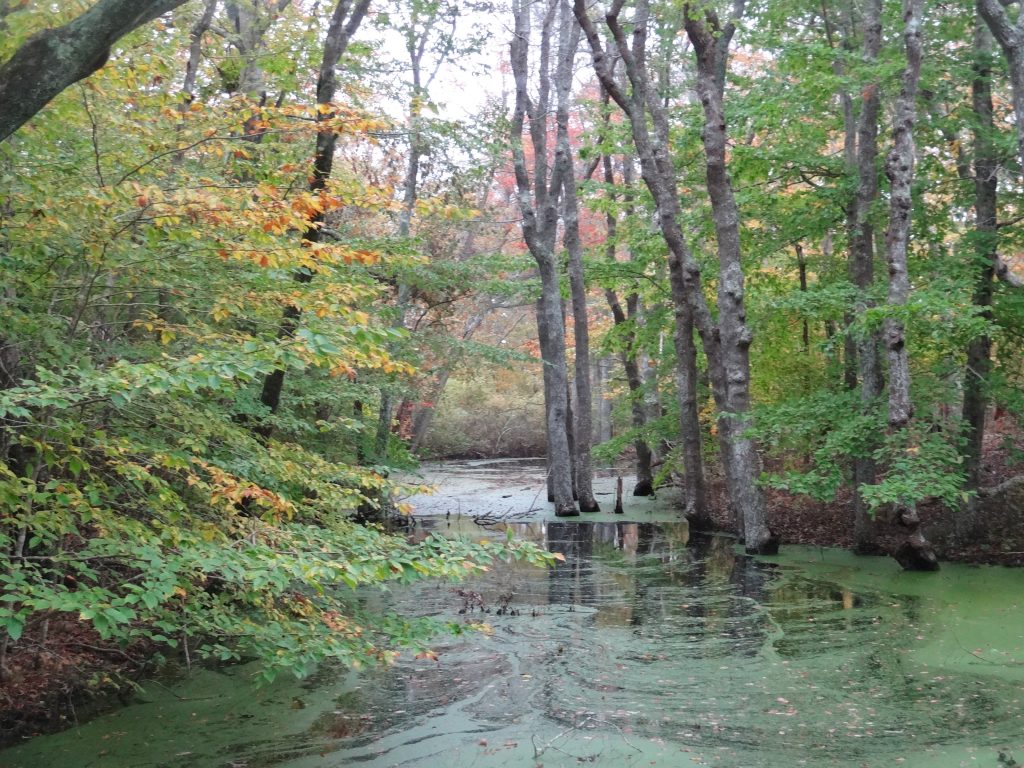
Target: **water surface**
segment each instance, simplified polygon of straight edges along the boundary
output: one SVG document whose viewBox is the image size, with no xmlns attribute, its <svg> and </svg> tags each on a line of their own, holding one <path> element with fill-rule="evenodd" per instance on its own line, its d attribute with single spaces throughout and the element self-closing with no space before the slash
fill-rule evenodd
<svg viewBox="0 0 1024 768">
<path fill-rule="evenodd" d="M 52 766 L 262 768 L 425 766 L 720 766 L 724 768 L 810 766 L 1000 767 L 999 750 L 1024 761 L 1024 611 L 1024 575 L 1013 570 L 948 565 L 939 574 L 906 574 L 888 559 L 864 559 L 828 550 L 789 548 L 781 558 L 747 559 L 725 537 L 690 540 L 684 523 L 558 521 L 502 522 L 484 529 L 457 515 L 420 522 L 428 527 L 504 537 L 506 528 L 567 558 L 549 571 L 504 563 L 458 592 L 449 584 L 420 585 L 380 600 L 398 610 L 489 625 L 490 633 L 438 639 L 438 661 L 403 657 L 393 668 L 356 674 L 327 667 L 313 679 L 253 689 L 250 668 L 198 672 L 174 686 L 148 684 L 139 703 L 64 732 L 0 753 L 0 767 L 17 768 Z"/>
</svg>

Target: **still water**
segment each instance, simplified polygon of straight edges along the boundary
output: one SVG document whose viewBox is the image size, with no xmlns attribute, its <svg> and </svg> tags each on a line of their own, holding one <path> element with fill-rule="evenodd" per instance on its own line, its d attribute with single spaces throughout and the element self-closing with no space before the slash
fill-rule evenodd
<svg viewBox="0 0 1024 768">
<path fill-rule="evenodd" d="M 506 528 L 565 556 L 565 562 L 547 571 L 503 564 L 456 592 L 451 584 L 424 585 L 382 597 L 381 607 L 488 625 L 489 632 L 437 639 L 438 660 L 403 658 L 392 668 L 356 674 L 328 667 L 306 682 L 284 681 L 256 690 L 248 667 L 196 672 L 178 684 L 147 683 L 138 703 L 67 731 L 0 753 L 1 767 L 296 768 L 419 766 L 426 768 L 524 766 L 719 766 L 723 768 L 813 766 L 949 768 L 956 766 L 1006 768 L 1024 760 L 1024 572 L 948 565 L 938 574 L 903 574 L 893 562 L 810 548 L 790 548 L 780 558 L 747 559 L 725 538 L 689 539 L 685 523 L 513 521 L 480 528 L 464 517 L 424 523 L 448 531 L 504 537 Z"/>
</svg>

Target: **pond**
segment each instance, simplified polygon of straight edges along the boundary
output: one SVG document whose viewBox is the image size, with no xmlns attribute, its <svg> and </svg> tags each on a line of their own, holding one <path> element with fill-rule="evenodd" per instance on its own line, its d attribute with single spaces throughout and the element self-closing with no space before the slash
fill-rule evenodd
<svg viewBox="0 0 1024 768">
<path fill-rule="evenodd" d="M 176 684 L 147 683 L 136 704 L 0 754 L 3 768 L 57 766 L 246 768 L 356 766 L 701 766 L 786 768 L 790 766 L 1009 767 L 1024 759 L 1024 573 L 1007 569 L 948 565 L 938 574 L 904 574 L 893 561 L 813 548 L 788 548 L 778 558 L 747 558 L 725 537 L 690 538 L 685 523 L 670 521 L 664 509 L 635 507 L 625 515 L 553 521 L 542 508 L 530 520 L 520 515 L 527 492 L 513 483 L 517 495 L 507 513 L 495 499 L 482 528 L 468 515 L 438 507 L 417 529 L 527 538 L 566 557 L 550 571 L 503 563 L 472 583 L 422 585 L 386 596 L 383 602 L 398 610 L 487 625 L 489 631 L 437 639 L 437 660 L 402 657 L 393 668 L 356 673 L 325 667 L 314 678 L 253 689 L 249 667 L 198 671 Z M 510 486 L 489 476 L 498 492 Z"/>
</svg>

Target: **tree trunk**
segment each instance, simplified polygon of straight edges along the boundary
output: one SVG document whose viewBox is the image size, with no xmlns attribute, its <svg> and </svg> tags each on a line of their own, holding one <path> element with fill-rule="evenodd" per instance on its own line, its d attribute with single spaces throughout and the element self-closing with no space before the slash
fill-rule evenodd
<svg viewBox="0 0 1024 768">
<path fill-rule="evenodd" d="M 514 0 L 515 33 L 511 45 L 510 61 L 516 86 L 515 106 L 510 128 L 513 162 L 520 208 L 523 216 L 522 229 L 524 240 L 538 267 L 541 283 L 541 296 L 537 303 L 537 322 L 544 370 L 549 492 L 557 516 L 579 515 L 573 500 L 572 466 L 568 437 L 568 383 L 563 314 L 555 246 L 558 221 L 558 202 L 571 158 L 565 157 L 562 142 L 557 143 L 555 163 L 549 168 L 547 154 L 548 116 L 552 83 L 551 62 L 551 30 L 561 4 L 558 0 L 549 0 L 538 49 L 539 92 L 537 99 L 531 99 L 528 93 L 531 20 L 530 15 L 531 4 L 521 0 Z M 558 60 L 553 82 L 560 102 L 568 98 L 577 34 L 563 12 L 559 30 Z M 533 179 L 528 172 L 522 137 L 527 116 L 533 153 Z"/>
<path fill-rule="evenodd" d="M 993 117 L 992 78 L 992 39 L 988 29 L 979 20 L 975 32 L 972 88 L 974 165 L 975 213 L 975 235 L 972 251 L 976 272 L 973 302 L 980 310 L 980 316 L 990 321 L 998 240 L 997 217 L 998 154 L 994 141 L 996 134 Z M 988 405 L 987 384 L 991 366 L 991 337 L 985 333 L 970 341 L 967 350 L 962 417 L 966 426 L 964 455 L 965 489 L 977 493 L 981 487 L 982 451 Z M 956 519 L 957 537 L 965 544 L 974 533 L 977 525 L 976 496 L 971 496 Z"/>
<path fill-rule="evenodd" d="M 571 165 L 571 149 L 568 144 L 568 111 L 567 106 L 558 110 L 558 122 L 565 121 L 565 126 L 559 126 L 559 142 L 565 145 L 563 150 L 569 158 L 570 167 L 564 175 L 563 200 L 563 242 L 568 254 L 568 270 L 574 326 L 575 354 L 575 394 L 574 425 L 575 482 L 580 512 L 597 512 L 601 510 L 594 496 L 592 455 L 593 437 L 592 419 L 593 407 L 587 302 L 583 261 L 583 251 L 580 239 L 578 206 L 575 180 Z"/>
<path fill-rule="evenodd" d="M 874 229 L 870 211 L 877 197 L 878 114 L 880 107 L 879 86 L 874 77 L 862 90 L 861 110 L 856 125 L 856 170 L 858 181 L 852 216 L 847 219 L 854 227 L 849 233 L 850 245 L 849 278 L 859 291 L 854 312 L 860 317 L 872 304 L 869 295 L 874 283 Z M 860 491 L 861 486 L 874 484 L 878 478 L 875 460 L 870 455 L 872 448 L 868 446 L 863 455 L 854 458 L 853 484 L 854 551 L 863 554 L 878 554 L 876 523 Z M 871 332 L 854 341 L 856 366 L 860 384 L 861 406 L 865 412 L 873 408 L 883 388 L 883 376 L 879 355 L 878 333 Z M 865 63 L 872 67 L 877 61 L 882 41 L 881 0 L 868 0 L 864 9 L 863 32 L 863 56 Z"/>
<path fill-rule="evenodd" d="M 635 430 L 640 430 L 647 424 L 641 400 L 642 382 L 635 355 L 633 334 L 629 333 L 625 340 L 626 348 L 621 351 L 620 358 L 626 378 L 630 396 L 630 405 L 632 425 Z M 654 494 L 651 451 L 646 441 L 641 436 L 634 440 L 636 481 L 633 492 L 633 496 L 649 496 Z M 615 291 L 606 288 L 605 296 L 611 310 L 615 325 L 622 326 L 629 322 Z"/>
<path fill-rule="evenodd" d="M 756 448 L 744 434 L 750 427 L 750 376 L 749 349 L 753 336 L 746 323 L 738 209 L 727 167 L 727 133 L 723 99 L 724 93 L 725 59 L 736 22 L 732 20 L 722 29 L 713 10 L 698 11 L 687 5 L 685 27 L 696 53 L 697 69 L 696 89 L 705 115 L 703 134 L 707 182 L 716 236 L 719 265 L 718 293 L 719 331 L 724 391 L 723 414 L 718 417 L 727 434 L 732 485 L 730 497 L 743 519 L 744 535 L 748 551 L 762 552 L 776 549 L 778 545 L 767 526 L 765 502 L 758 483 L 762 466 Z M 737 16 L 741 14 L 743 6 L 741 1 L 736 8 Z"/>
<path fill-rule="evenodd" d="M 697 392 L 698 375 L 697 358 L 692 311 L 687 303 L 680 307 L 674 307 L 677 332 L 673 336 L 677 363 L 675 371 L 682 447 L 684 512 L 693 531 L 710 531 L 714 526 L 710 515 L 703 469 L 702 443 Z"/>
<path fill-rule="evenodd" d="M 690 251 L 680 225 L 681 207 L 676 191 L 674 165 L 668 151 L 669 135 L 667 113 L 649 86 L 646 64 L 646 25 L 649 18 L 649 9 L 645 0 L 637 3 L 637 21 L 632 37 L 632 48 L 618 20 L 618 11 L 608 14 L 606 21 L 614 37 L 616 50 L 624 63 L 631 90 L 628 94 L 619 84 L 614 76 L 610 55 L 605 50 L 594 24 L 588 16 L 584 0 L 575 0 L 574 12 L 584 30 L 591 49 L 594 69 L 602 86 L 628 117 L 633 141 L 641 167 L 641 175 L 656 204 L 658 223 L 668 249 L 669 279 L 674 310 L 677 314 L 689 311 L 703 343 L 719 408 L 724 409 L 724 375 L 718 331 L 702 292 L 700 267 Z M 730 497 L 735 489 L 739 503 L 745 500 L 740 491 L 729 485 Z M 686 331 L 677 321 L 675 332 L 678 336 Z M 703 515 L 699 507 L 695 512 L 696 518 Z M 651 131 L 651 121 L 654 126 L 654 137 Z M 687 364 L 684 357 L 678 364 Z M 724 457 L 726 465 L 730 457 Z M 702 467 L 699 476 L 703 479 Z"/>
<path fill-rule="evenodd" d="M 351 38 L 355 33 L 365 14 L 371 0 L 340 0 L 333 13 L 325 42 L 324 51 L 317 84 L 317 105 L 330 105 L 335 96 L 337 85 L 335 69 Z M 323 129 L 317 133 L 312 177 L 308 186 L 311 192 L 323 192 L 332 172 L 336 134 L 332 129 Z M 260 399 L 273 415 L 279 407 L 285 375 L 285 369 L 277 369 L 264 378 Z M 282 340 L 292 338 L 297 330 L 302 311 L 298 307 L 291 305 L 284 309 L 277 337 Z M 319 243 L 324 215 L 318 212 L 311 217 L 302 237 L 305 242 Z M 306 284 L 312 280 L 314 273 L 301 268 L 293 274 L 294 281 Z M 268 421 L 257 426 L 257 433 L 266 438 L 270 436 L 273 428 Z M 319 123 L 333 117 L 333 112 L 323 113 L 317 110 L 317 119 Z"/>
<path fill-rule="evenodd" d="M 630 395 L 630 408 L 633 428 L 639 431 L 646 425 L 646 417 L 642 400 L 643 383 L 637 359 L 636 336 L 635 330 L 631 327 L 625 339 L 625 348 L 620 355 Z M 634 442 L 636 482 L 632 495 L 641 497 L 654 495 L 652 464 L 652 452 L 646 440 L 639 436 Z M 605 294 L 616 326 L 624 326 L 638 321 L 639 298 L 635 292 L 626 297 L 627 311 L 623 311 L 618 295 L 611 289 L 606 289 Z M 613 210 L 606 213 L 606 257 L 609 262 L 616 261 L 617 219 Z M 611 156 L 605 155 L 602 160 L 605 184 L 611 189 L 615 182 Z M 628 190 L 632 182 L 632 160 L 626 157 L 623 168 L 623 181 Z M 630 202 L 627 212 L 631 211 L 631 197 Z"/>
<path fill-rule="evenodd" d="M 891 184 L 890 197 L 890 217 L 886 240 L 889 279 L 888 304 L 890 311 L 905 308 L 910 296 L 910 283 L 907 264 L 912 210 L 912 185 L 914 177 L 915 155 L 914 127 L 916 119 L 916 98 L 922 62 L 922 0 L 904 0 L 905 40 L 907 63 L 895 112 L 894 145 L 887 159 L 886 172 Z M 893 432 L 907 431 L 914 413 L 910 392 L 910 372 L 904 325 L 901 319 L 893 313 L 885 321 L 885 340 L 889 365 L 889 429 Z M 937 570 L 939 566 L 934 550 L 924 536 L 914 500 L 906 498 L 897 508 L 897 520 L 907 528 L 907 537 L 895 554 L 896 560 L 907 570 Z"/>
<path fill-rule="evenodd" d="M 1000 45 L 1007 59 L 1010 78 L 1018 145 L 1018 155 L 1021 165 L 1021 170 L 1024 171 L 1024 15 L 1018 15 L 1016 22 L 1011 19 L 1005 4 L 999 0 L 977 0 L 977 9 L 989 27 L 993 35 Z"/>
<path fill-rule="evenodd" d="M 0 141 L 4 140 L 41 110 L 56 96 L 70 85 L 89 76 L 105 64 L 112 46 L 122 37 L 138 27 L 183 4 L 184 0 L 100 0 L 79 16 L 63 26 L 44 30 L 29 38 L 0 68 Z"/>
<path fill-rule="evenodd" d="M 595 361 L 593 377 L 596 382 L 596 415 L 597 421 L 595 439 L 599 444 L 611 440 L 613 432 L 611 400 L 608 395 L 608 385 L 611 378 L 611 372 L 613 365 L 612 358 L 608 356 L 603 356 Z"/>
</svg>

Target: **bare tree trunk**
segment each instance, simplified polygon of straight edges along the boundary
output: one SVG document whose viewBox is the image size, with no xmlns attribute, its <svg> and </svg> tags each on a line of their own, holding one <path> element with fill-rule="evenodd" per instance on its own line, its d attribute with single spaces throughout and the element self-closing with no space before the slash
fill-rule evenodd
<svg viewBox="0 0 1024 768">
<path fill-rule="evenodd" d="M 859 291 L 855 311 L 860 316 L 872 305 L 869 296 L 874 280 L 874 229 L 870 212 L 877 195 L 878 114 L 880 107 L 879 85 L 874 81 L 867 84 L 862 92 L 861 110 L 856 125 L 856 168 L 858 184 L 853 206 L 853 215 L 847 219 L 854 227 L 849 232 L 850 246 L 849 277 Z M 869 449 L 854 459 L 853 485 L 854 551 L 864 554 L 878 554 L 875 521 L 860 491 L 861 486 L 874 484 L 877 479 L 877 467 Z M 879 340 L 877 332 L 864 335 L 855 341 L 855 356 L 859 378 L 862 410 L 872 409 L 883 389 L 883 376 L 879 354 Z M 870 66 L 877 62 L 882 40 L 881 0 L 867 0 L 864 9 L 863 32 L 863 59 Z"/>
<path fill-rule="evenodd" d="M 656 204 L 658 222 L 668 250 L 669 279 L 674 310 L 677 317 L 676 336 L 686 333 L 678 319 L 680 315 L 690 312 L 705 349 L 717 404 L 724 409 L 725 376 L 717 328 L 702 293 L 700 268 L 690 251 L 680 225 L 681 208 L 675 186 L 675 171 L 668 149 L 668 122 L 665 108 L 651 91 L 646 66 L 646 26 L 649 16 L 646 0 L 637 3 L 637 22 L 633 32 L 632 48 L 618 19 L 621 3 L 617 3 L 605 19 L 614 37 L 615 48 L 624 63 L 631 89 L 628 94 L 615 80 L 611 61 L 593 22 L 588 16 L 584 0 L 575 0 L 574 11 L 586 34 L 592 53 L 594 69 L 603 87 L 628 117 L 633 141 L 641 167 L 641 175 Z M 695 524 L 706 514 L 706 507 L 694 510 Z M 691 475 L 689 482 L 703 481 L 702 465 L 699 472 Z M 762 545 L 747 543 L 753 552 Z M 745 500 L 737 487 L 737 501 Z M 654 137 L 651 130 L 651 121 L 654 126 Z M 734 489 L 730 483 L 730 498 Z M 683 358 L 678 365 L 686 365 Z M 725 457 L 727 466 L 731 457 Z"/>
<path fill-rule="evenodd" d="M 676 313 L 675 318 L 678 331 L 673 337 L 677 360 L 676 379 L 684 476 L 683 496 L 684 510 L 693 531 L 710 531 L 713 527 L 708 504 L 702 454 L 702 437 L 699 419 L 697 351 L 694 335 L 693 315 L 689 305 L 682 305 Z"/>
<path fill-rule="evenodd" d="M 701 11 L 688 5 L 685 9 L 685 28 L 697 55 L 697 92 L 705 114 L 703 133 L 707 181 L 716 235 L 719 269 L 718 289 L 719 333 L 724 384 L 724 401 L 719 422 L 727 425 L 730 471 L 733 477 L 730 493 L 733 504 L 743 517 L 744 534 L 748 549 L 759 551 L 773 548 L 772 535 L 767 525 L 764 497 L 758 485 L 761 464 L 755 445 L 744 434 L 750 427 L 750 377 L 749 348 L 754 336 L 746 323 L 738 209 L 727 167 L 727 132 L 724 108 L 724 82 L 729 43 L 744 7 L 744 0 L 736 0 L 733 17 L 723 28 L 713 10 Z"/>
<path fill-rule="evenodd" d="M 597 512 L 601 510 L 594 496 L 592 459 L 593 433 L 592 425 L 593 399 L 590 375 L 591 370 L 587 302 L 583 261 L 583 251 L 580 239 L 577 195 L 568 136 L 568 98 L 560 100 L 557 116 L 559 149 L 568 158 L 569 168 L 564 174 L 563 199 L 563 242 L 568 254 L 568 270 L 574 326 L 575 354 L 575 393 L 574 426 L 575 485 L 581 512 Z M 570 10 L 563 0 L 563 16 L 577 29 Z M 578 44 L 578 31 L 574 37 L 573 55 Z"/>
<path fill-rule="evenodd" d="M 511 46 L 511 65 L 516 85 L 516 95 L 510 135 L 519 203 L 523 217 L 522 230 L 524 239 L 537 264 L 541 282 L 541 296 L 537 304 L 537 321 L 544 370 L 548 459 L 549 497 L 554 503 L 556 516 L 573 516 L 579 514 L 573 499 L 572 463 L 567 435 L 568 400 L 567 395 L 568 383 L 564 325 L 555 246 L 558 221 L 558 202 L 570 158 L 561 157 L 558 146 L 553 167 L 548 168 L 547 147 L 548 116 L 552 83 L 551 62 L 551 30 L 561 5 L 560 0 L 548 0 L 538 48 L 539 93 L 536 100 L 531 99 L 528 90 L 529 72 L 529 46 L 531 31 L 530 3 L 525 0 L 514 0 L 515 31 Z M 559 41 L 554 81 L 559 100 L 567 98 L 572 76 L 572 62 L 577 34 L 564 18 L 559 26 Z M 527 116 L 529 121 L 534 163 L 532 181 L 528 171 L 522 137 Z"/>
<path fill-rule="evenodd" d="M 998 156 L 994 141 L 996 134 L 993 117 L 992 78 L 992 37 L 980 19 L 975 31 L 972 88 L 975 204 L 975 237 L 972 250 L 976 271 L 973 301 L 985 319 L 992 319 L 991 308 L 998 242 L 997 217 Z M 991 365 L 991 337 L 985 333 L 970 341 L 967 350 L 962 417 L 965 424 L 965 489 L 977 492 L 981 486 L 982 450 L 988 404 L 987 386 Z M 976 529 L 976 498 L 972 495 L 957 517 L 957 536 L 966 542 Z"/>
<path fill-rule="evenodd" d="M 888 305 L 891 310 L 905 307 L 911 294 L 907 263 L 912 211 L 912 188 L 915 164 L 914 128 L 916 117 L 915 101 L 920 77 L 922 54 L 922 0 L 904 0 L 905 40 L 907 62 L 900 94 L 896 106 L 893 148 L 886 161 L 886 173 L 891 183 L 890 202 L 890 219 L 886 239 L 889 278 Z M 889 364 L 889 429 L 893 432 L 907 431 L 914 413 L 910 393 L 910 372 L 904 325 L 898 316 L 890 315 L 885 322 L 885 340 Z M 934 550 L 924 536 L 914 500 L 906 499 L 896 509 L 898 521 L 908 529 L 907 537 L 895 554 L 896 560 L 907 570 L 937 570 L 939 566 Z"/>
</svg>

